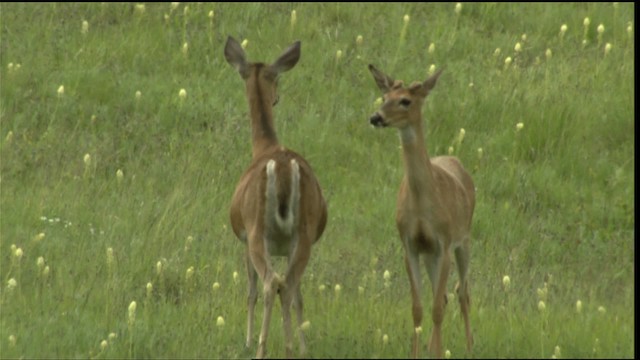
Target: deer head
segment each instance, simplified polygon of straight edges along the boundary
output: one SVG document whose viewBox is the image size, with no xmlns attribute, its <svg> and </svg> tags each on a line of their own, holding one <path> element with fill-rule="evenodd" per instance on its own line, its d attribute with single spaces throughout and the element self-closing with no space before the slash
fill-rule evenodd
<svg viewBox="0 0 640 360">
<path fill-rule="evenodd" d="M 410 121 L 420 121 L 421 108 L 425 98 L 435 86 L 438 79 L 443 70 L 441 68 L 423 82 L 414 82 L 407 88 L 405 88 L 402 81 L 395 80 L 373 66 L 369 65 L 370 70 L 378 87 L 383 91 L 383 102 L 380 108 L 370 117 L 370 123 L 376 127 L 389 127 L 403 128 L 409 125 Z"/>
</svg>

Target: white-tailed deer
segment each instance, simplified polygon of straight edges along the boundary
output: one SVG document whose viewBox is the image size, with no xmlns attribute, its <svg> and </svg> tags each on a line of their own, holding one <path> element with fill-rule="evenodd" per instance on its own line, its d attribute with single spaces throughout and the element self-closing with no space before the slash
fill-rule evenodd
<svg viewBox="0 0 640 360">
<path fill-rule="evenodd" d="M 247 245 L 245 263 L 249 279 L 248 318 L 246 346 L 250 346 L 253 329 L 254 308 L 257 300 L 257 275 L 263 283 L 264 305 L 263 320 L 256 357 L 261 358 L 265 356 L 271 313 L 275 295 L 279 294 L 282 307 L 286 354 L 287 358 L 292 356 L 292 331 L 290 311 L 292 302 L 297 314 L 301 354 L 306 352 L 304 337 L 300 326 L 303 322 L 303 304 L 300 287 L 301 278 L 309 259 L 312 245 L 318 241 L 324 230 L 327 218 L 326 204 L 320 186 L 310 166 L 303 157 L 279 144 L 274 127 L 272 109 L 277 101 L 276 88 L 279 74 L 294 68 L 300 57 L 300 42 L 295 42 L 272 64 L 246 62 L 245 52 L 237 41 L 229 36 L 224 51 L 226 61 L 237 70 L 245 82 L 252 127 L 252 162 L 240 179 L 231 202 L 230 217 L 233 230 L 237 237 Z M 283 278 L 272 269 L 271 256 L 287 256 L 288 266 Z"/>
<path fill-rule="evenodd" d="M 405 253 L 405 265 L 409 276 L 413 306 L 412 310 L 414 325 L 412 356 L 417 358 L 419 349 L 419 339 L 423 314 L 421 300 L 420 255 L 424 258 L 426 269 L 432 285 L 433 301 L 432 311 L 433 327 L 429 347 L 433 356 L 442 357 L 442 347 L 441 330 L 446 302 L 446 286 L 450 268 L 450 251 L 454 252 L 460 279 L 456 287 L 461 310 L 464 319 L 468 352 L 473 343 L 469 320 L 470 298 L 467 278 L 470 256 L 470 229 L 475 202 L 474 185 L 470 176 L 457 158 L 450 156 L 429 157 L 425 145 L 422 122 L 422 106 L 427 96 L 435 86 L 441 70 L 435 73 L 423 82 L 414 82 L 406 89 L 401 81 L 397 81 L 378 70 L 372 65 L 368 65 L 377 85 L 384 93 L 383 102 L 380 108 L 370 119 L 370 123 L 376 127 L 393 127 L 399 130 L 405 169 L 397 200 L 396 223 Z"/>
</svg>

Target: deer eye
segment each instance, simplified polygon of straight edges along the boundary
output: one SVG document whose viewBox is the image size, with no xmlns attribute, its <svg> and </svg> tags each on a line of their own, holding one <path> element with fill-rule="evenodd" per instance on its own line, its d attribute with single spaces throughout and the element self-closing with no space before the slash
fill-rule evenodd
<svg viewBox="0 0 640 360">
<path fill-rule="evenodd" d="M 400 98 L 399 104 L 404 107 L 409 107 L 411 103 L 411 100 L 406 98 L 402 98 L 401 100 Z"/>
</svg>

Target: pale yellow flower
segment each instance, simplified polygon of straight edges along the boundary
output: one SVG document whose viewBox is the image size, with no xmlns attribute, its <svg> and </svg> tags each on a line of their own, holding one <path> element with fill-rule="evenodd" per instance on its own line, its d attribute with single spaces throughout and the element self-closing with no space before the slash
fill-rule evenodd
<svg viewBox="0 0 640 360">
<path fill-rule="evenodd" d="M 187 42 L 185 42 L 185 44 L 184 42 L 181 50 L 184 56 L 186 56 L 188 53 L 188 49 L 189 47 Z"/>
<path fill-rule="evenodd" d="M 194 273 L 194 267 L 192 266 L 186 270 L 186 272 L 185 276 L 187 281 L 188 281 L 193 277 Z"/>
<path fill-rule="evenodd" d="M 100 347 L 103 352 L 106 348 L 107 348 L 108 344 L 107 340 L 103 340 L 100 344 Z"/>
<path fill-rule="evenodd" d="M 187 93 L 185 89 L 183 87 L 182 90 L 181 88 L 179 92 L 178 96 L 179 94 L 179 98 L 182 102 L 183 101 L 186 99 Z"/>
<path fill-rule="evenodd" d="M 10 346 L 13 347 L 16 345 L 17 341 L 17 340 L 16 336 L 12 334 L 8 337 L 8 341 Z"/>
<path fill-rule="evenodd" d="M 462 9 L 462 4 L 460 3 L 456 3 L 454 11 L 455 11 L 456 15 L 459 15 L 461 13 Z"/>
<path fill-rule="evenodd" d="M 237 271 L 234 271 L 232 275 L 233 281 L 237 284 L 239 280 L 239 275 Z"/>
<path fill-rule="evenodd" d="M 241 44 L 241 47 L 244 49 L 246 49 L 248 45 L 249 42 L 248 39 L 244 39 Z"/>
<path fill-rule="evenodd" d="M 449 146 L 448 149 L 447 153 L 449 154 L 447 155 L 452 155 L 454 152 L 454 148 L 453 146 Z"/>
<path fill-rule="evenodd" d="M 136 312 L 137 305 L 135 301 L 132 301 L 129 306 L 128 309 L 128 321 L 129 325 L 131 325 L 135 322 Z"/>
<path fill-rule="evenodd" d="M 84 20 L 82 22 L 81 33 L 83 34 L 87 34 L 89 29 L 89 25 L 88 21 Z"/>
<path fill-rule="evenodd" d="M 38 269 L 40 269 L 41 272 L 45 265 L 45 261 L 43 257 L 41 255 L 40 257 L 38 257 L 36 262 Z"/>
<path fill-rule="evenodd" d="M 544 312 L 546 310 L 546 306 L 544 301 L 540 300 L 538 304 L 538 309 L 540 312 Z"/>
<path fill-rule="evenodd" d="M 521 52 L 522 50 L 522 46 L 520 42 L 517 42 L 514 48 L 515 51 L 517 52 Z"/>
<path fill-rule="evenodd" d="M 419 335 L 420 334 L 421 334 L 423 330 L 421 326 L 416 327 L 414 329 L 415 333 Z"/>
<path fill-rule="evenodd" d="M 389 340 L 389 336 L 386 334 L 384 334 L 382 338 L 383 344 L 385 345 L 387 344 Z"/>
<path fill-rule="evenodd" d="M 461 128 L 458 135 L 457 142 L 459 144 L 461 144 L 465 136 L 465 132 L 466 133 L 464 128 Z"/>
<path fill-rule="evenodd" d="M 612 47 L 611 43 L 606 43 L 604 50 L 604 54 L 607 55 L 609 54 L 612 48 Z"/>
<path fill-rule="evenodd" d="M 445 352 L 445 354 L 444 354 L 446 359 L 450 359 L 451 358 L 451 354 L 450 350 L 447 349 Z"/>
<path fill-rule="evenodd" d="M 116 172 L 116 178 L 118 182 L 118 183 L 122 182 L 124 175 L 122 170 L 120 169 L 119 168 Z"/>
<path fill-rule="evenodd" d="M 162 273 L 163 267 L 163 263 L 160 261 L 159 260 L 156 264 L 156 271 L 157 275 L 161 275 Z"/>
<path fill-rule="evenodd" d="M 561 350 L 560 346 L 555 346 L 554 350 L 554 354 L 553 355 L 558 359 L 562 358 L 561 357 Z"/>
<path fill-rule="evenodd" d="M 110 332 L 108 336 L 108 340 L 113 342 L 117 337 L 117 334 L 113 332 Z"/>
<path fill-rule="evenodd" d="M 589 17 L 585 17 L 583 21 L 583 25 L 584 27 L 588 27 L 590 24 L 590 19 Z"/>
<path fill-rule="evenodd" d="M 503 278 L 502 282 L 505 289 L 508 289 L 510 286 L 510 277 L 507 275 L 506 274 Z"/>
<path fill-rule="evenodd" d="M 146 294 L 148 298 L 151 297 L 153 290 L 153 284 L 150 282 L 149 281 L 146 285 Z"/>
<path fill-rule="evenodd" d="M 522 122 L 520 122 L 516 124 L 516 130 L 519 131 L 523 129 L 524 125 Z"/>
<path fill-rule="evenodd" d="M 306 320 L 308 321 L 304 321 L 300 326 L 300 329 L 305 332 L 309 330 L 310 328 L 310 321 Z"/>
<path fill-rule="evenodd" d="M 23 250 L 20 248 L 16 248 L 15 252 L 14 250 L 14 255 L 17 260 L 20 260 L 22 258 L 23 254 Z"/>
<path fill-rule="evenodd" d="M 297 22 L 297 14 L 296 10 L 292 10 L 291 13 L 291 21 L 290 19 L 291 28 L 294 28 Z"/>
<path fill-rule="evenodd" d="M 216 291 L 220 288 L 220 286 L 219 282 L 214 282 L 212 286 L 212 288 L 215 292 Z"/>
<path fill-rule="evenodd" d="M 430 75 L 434 74 L 436 69 L 436 65 L 435 64 L 431 64 L 428 70 L 428 75 Z"/>
<path fill-rule="evenodd" d="M 362 35 L 358 35 L 356 38 L 356 43 L 359 47 L 360 46 L 363 44 L 363 37 Z"/>
<path fill-rule="evenodd" d="M 320 284 L 322 285 L 319 285 L 318 289 L 321 293 L 322 292 L 325 290 L 326 286 L 324 284 Z"/>
<path fill-rule="evenodd" d="M 483 148 L 478 148 L 477 150 L 478 158 L 481 159 L 483 158 Z"/>
<path fill-rule="evenodd" d="M 407 24 L 408 24 L 408 23 L 410 20 L 410 16 L 407 14 L 405 14 L 403 18 L 404 23 Z"/>
<path fill-rule="evenodd" d="M 84 155 L 83 160 L 86 167 L 87 165 L 87 167 L 91 165 L 91 155 L 87 153 L 87 154 Z"/>
<path fill-rule="evenodd" d="M 435 51 L 435 45 L 434 43 L 430 43 L 430 44 L 428 48 L 428 52 L 429 54 L 433 54 Z"/>
<path fill-rule="evenodd" d="M 343 55 L 343 54 L 342 50 L 337 50 L 336 55 L 336 61 L 340 61 Z"/>
<path fill-rule="evenodd" d="M 14 278 L 10 278 L 7 283 L 7 289 L 10 291 L 16 288 L 17 286 L 17 282 Z"/>
<path fill-rule="evenodd" d="M 208 17 L 211 19 L 215 18 L 214 17 L 214 10 L 210 10 L 208 14 Z"/>
<path fill-rule="evenodd" d="M 497 57 L 500 56 L 501 52 L 501 49 L 500 48 L 496 48 L 494 51 L 493 55 L 495 56 L 493 57 Z"/>
<path fill-rule="evenodd" d="M 145 4 L 136 4 L 135 6 L 135 10 L 138 14 L 142 14 L 144 13 L 146 9 Z"/>
<path fill-rule="evenodd" d="M 385 270 L 383 274 L 383 278 L 385 281 L 389 281 L 391 276 L 389 271 L 387 270 Z"/>
<path fill-rule="evenodd" d="M 566 24 L 562 24 L 560 29 L 560 33 L 561 37 L 563 37 L 568 29 L 568 26 Z"/>
<path fill-rule="evenodd" d="M 63 97 L 64 96 L 65 88 L 64 90 L 64 85 L 60 85 L 57 91 L 57 94 L 59 98 Z"/>
<path fill-rule="evenodd" d="M 336 284 L 334 290 L 336 294 L 338 294 L 341 292 L 341 288 L 342 289 L 340 284 Z"/>
<path fill-rule="evenodd" d="M 576 311 L 577 313 L 581 313 L 582 312 L 583 304 L 581 300 L 577 300 L 576 305 Z"/>
<path fill-rule="evenodd" d="M 548 48 L 545 53 L 545 55 L 547 59 L 548 60 L 552 58 L 552 50 L 549 48 Z"/>
<path fill-rule="evenodd" d="M 606 308 L 603 306 L 599 306 L 598 308 L 598 312 L 601 314 L 605 314 L 606 312 Z"/>
<path fill-rule="evenodd" d="M 505 64 L 505 68 L 509 67 L 511 65 L 512 61 L 513 61 L 511 57 L 507 57 L 504 62 Z"/>
<path fill-rule="evenodd" d="M 216 321 L 216 325 L 219 327 L 221 327 L 225 325 L 225 322 L 223 317 L 222 316 L 218 316 Z"/>
</svg>

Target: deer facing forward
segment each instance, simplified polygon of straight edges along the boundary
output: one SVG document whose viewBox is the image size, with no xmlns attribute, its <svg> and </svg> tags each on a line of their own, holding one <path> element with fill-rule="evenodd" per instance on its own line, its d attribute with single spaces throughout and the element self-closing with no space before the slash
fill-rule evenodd
<svg viewBox="0 0 640 360">
<path fill-rule="evenodd" d="M 451 156 L 441 156 L 430 158 L 426 149 L 422 124 L 422 106 L 427 96 L 433 89 L 442 71 L 438 71 L 423 82 L 415 82 L 406 89 L 401 81 L 397 81 L 372 66 L 368 65 L 377 85 L 384 94 L 382 106 L 370 119 L 370 123 L 376 127 L 393 127 L 399 129 L 404 163 L 404 174 L 397 200 L 396 224 L 404 248 L 406 269 L 409 277 L 413 305 L 412 310 L 414 326 L 412 357 L 418 357 L 420 332 L 423 314 L 421 299 L 421 282 L 418 258 L 423 257 L 432 287 L 433 299 L 432 311 L 433 327 L 429 347 L 432 354 L 437 357 L 442 357 L 442 347 L 441 330 L 446 302 L 446 286 L 450 268 L 450 253 L 454 253 L 459 275 L 459 281 L 456 287 L 466 332 L 467 350 L 471 351 L 473 341 L 469 321 L 470 299 L 467 277 L 470 257 L 470 230 L 475 202 L 475 189 L 471 178 L 458 159 Z"/>
<path fill-rule="evenodd" d="M 292 331 L 290 311 L 292 304 L 297 314 L 301 354 L 306 352 L 304 337 L 300 326 L 303 322 L 303 304 L 300 286 L 302 276 L 309 259 L 312 245 L 318 241 L 324 230 L 327 219 L 327 210 L 320 186 L 310 166 L 303 157 L 279 144 L 274 127 L 272 109 L 277 101 L 276 87 L 279 75 L 295 66 L 300 57 L 300 41 L 296 42 L 284 51 L 273 64 L 247 62 L 244 50 L 234 38 L 228 37 L 224 51 L 226 61 L 237 70 L 244 81 L 250 112 L 252 132 L 252 161 L 240 179 L 233 196 L 230 211 L 231 224 L 235 234 L 246 246 L 245 262 L 249 280 L 248 315 L 246 347 L 250 346 L 253 329 L 254 308 L 257 301 L 257 276 L 262 280 L 264 299 L 264 313 L 256 357 L 261 358 L 265 356 L 270 319 L 275 295 L 279 294 L 283 316 L 286 356 L 292 357 Z M 271 256 L 286 256 L 289 263 L 283 277 L 272 269 Z"/>
</svg>

